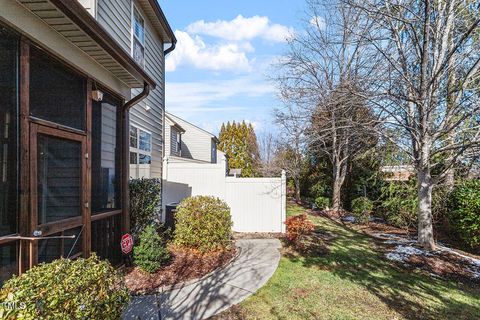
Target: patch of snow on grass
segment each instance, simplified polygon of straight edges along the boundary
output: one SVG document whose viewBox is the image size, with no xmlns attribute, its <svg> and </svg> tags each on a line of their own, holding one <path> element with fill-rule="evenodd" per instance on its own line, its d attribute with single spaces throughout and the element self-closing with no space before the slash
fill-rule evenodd
<svg viewBox="0 0 480 320">
<path fill-rule="evenodd" d="M 431 256 L 432 255 L 428 251 L 422 250 L 421 249 L 406 245 L 398 245 L 395 249 L 387 254 L 386 253 L 386 258 L 390 260 L 402 262 L 404 262 L 409 259 L 410 256 L 415 255 Z"/>
</svg>

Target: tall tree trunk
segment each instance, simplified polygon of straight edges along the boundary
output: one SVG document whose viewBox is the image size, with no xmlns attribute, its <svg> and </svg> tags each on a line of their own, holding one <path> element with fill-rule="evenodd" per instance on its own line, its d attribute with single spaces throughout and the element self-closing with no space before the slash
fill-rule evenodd
<svg viewBox="0 0 480 320">
<path fill-rule="evenodd" d="M 301 201 L 300 182 L 300 180 L 297 176 L 295 179 L 294 177 L 295 193 L 295 199 L 297 203 L 300 203 Z"/>
<path fill-rule="evenodd" d="M 332 209 L 335 211 L 339 211 L 341 208 L 341 190 L 345 177 L 346 172 L 346 168 L 342 168 L 342 166 L 336 163 L 333 166 L 333 184 L 332 205 Z"/>
<path fill-rule="evenodd" d="M 431 250 L 435 250 L 435 245 L 433 233 L 432 203 L 432 192 L 433 186 L 430 169 L 422 166 L 418 171 L 417 175 L 418 181 L 418 200 L 419 198 L 418 207 L 418 243 L 427 249 Z"/>
</svg>

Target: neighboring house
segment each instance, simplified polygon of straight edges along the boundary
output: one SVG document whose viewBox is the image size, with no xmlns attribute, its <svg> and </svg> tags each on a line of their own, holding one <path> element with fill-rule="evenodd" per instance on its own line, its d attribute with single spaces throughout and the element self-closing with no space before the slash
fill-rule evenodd
<svg viewBox="0 0 480 320">
<path fill-rule="evenodd" d="M 228 176 L 228 162 L 225 154 L 217 149 L 218 139 L 212 134 L 172 114 L 167 112 L 165 123 L 165 154 L 163 168 L 163 185 L 162 189 L 163 211 L 162 220 L 170 226 L 173 222 L 173 216 L 167 208 L 178 203 L 186 197 L 200 195 L 213 196 L 223 200 L 230 206 L 233 223 L 233 230 L 241 232 L 285 232 L 284 224 L 286 212 L 286 178 L 284 173 L 282 177 L 266 178 L 243 178 Z"/>
<path fill-rule="evenodd" d="M 122 234 L 129 231 L 128 192 L 130 145 L 137 154 L 136 162 L 148 165 L 149 175 L 161 177 L 163 152 L 162 145 L 164 98 L 164 57 L 174 46 L 176 40 L 156 0 L 83 0 L 79 2 L 70 0 L 0 0 L 0 91 L 2 98 L 0 109 L 1 149 L 2 166 L 0 172 L 0 282 L 14 274 L 19 274 L 41 262 L 47 262 L 60 257 L 88 256 L 93 252 L 117 265 L 122 263 L 120 240 Z M 133 138 L 129 117 L 138 134 Z M 73 234 L 76 238 L 65 238 Z"/>
<path fill-rule="evenodd" d="M 395 165 L 393 166 L 384 166 L 380 168 L 380 170 L 384 175 L 384 180 L 387 181 L 408 181 L 415 173 L 414 167 L 410 165 Z"/>
<path fill-rule="evenodd" d="M 165 157 L 179 157 L 184 159 L 188 159 L 200 161 L 207 163 L 217 163 L 217 148 L 218 140 L 215 135 L 176 116 L 166 111 L 165 116 Z"/>
</svg>

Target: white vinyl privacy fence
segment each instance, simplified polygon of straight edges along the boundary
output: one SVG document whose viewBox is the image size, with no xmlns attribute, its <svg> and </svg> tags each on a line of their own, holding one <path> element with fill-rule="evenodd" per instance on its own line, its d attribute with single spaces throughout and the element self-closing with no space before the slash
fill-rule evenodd
<svg viewBox="0 0 480 320">
<path fill-rule="evenodd" d="M 227 171 L 225 158 L 223 153 L 219 152 L 219 163 L 215 164 L 197 162 L 191 160 L 174 157 L 167 158 L 164 162 L 162 202 L 165 210 L 165 205 L 179 202 L 186 197 L 200 195 L 215 196 L 225 201 L 230 206 L 233 223 L 233 230 L 239 232 L 285 232 L 286 204 L 286 178 L 283 172 L 282 177 L 272 178 L 242 178 L 225 176 Z"/>
</svg>

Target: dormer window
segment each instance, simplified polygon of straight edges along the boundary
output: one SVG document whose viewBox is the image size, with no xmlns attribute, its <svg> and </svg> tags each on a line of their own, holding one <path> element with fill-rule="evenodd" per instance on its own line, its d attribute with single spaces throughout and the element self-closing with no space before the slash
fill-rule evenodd
<svg viewBox="0 0 480 320">
<path fill-rule="evenodd" d="M 132 16 L 132 56 L 137 63 L 143 67 L 145 66 L 145 31 L 144 20 L 137 8 L 133 5 Z"/>
<path fill-rule="evenodd" d="M 182 145 L 181 133 L 178 128 L 179 127 L 173 126 L 171 126 L 170 141 L 170 145 L 171 151 L 170 149 L 170 154 L 176 156 L 181 156 L 181 143 Z"/>
</svg>

